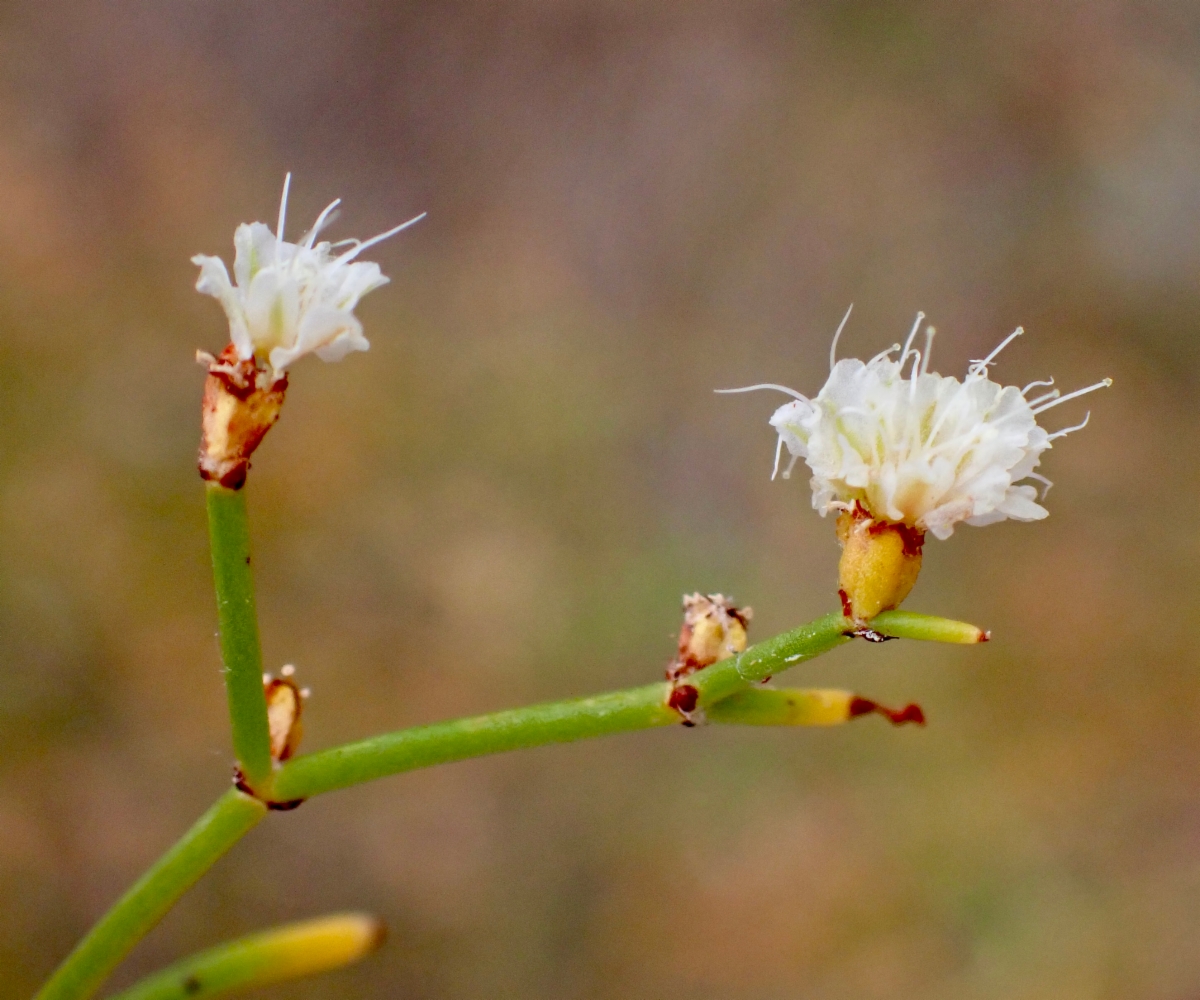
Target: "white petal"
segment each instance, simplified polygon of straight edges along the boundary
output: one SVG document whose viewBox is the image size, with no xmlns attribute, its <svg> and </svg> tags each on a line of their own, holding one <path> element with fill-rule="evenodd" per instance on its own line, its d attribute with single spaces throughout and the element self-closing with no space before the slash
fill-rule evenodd
<svg viewBox="0 0 1200 1000">
<path fill-rule="evenodd" d="M 275 236 L 265 224 L 258 222 L 248 224 L 241 224 L 236 228 L 234 238 L 235 252 L 234 273 L 238 286 L 244 291 L 248 289 L 253 279 L 263 267 L 276 266 L 277 242 Z"/>
<path fill-rule="evenodd" d="M 240 297 L 231 284 L 225 264 L 219 257 L 196 254 L 191 261 L 200 267 L 200 274 L 195 287 L 199 291 L 217 298 L 225 312 L 229 323 L 231 339 L 241 358 L 248 359 L 254 354 L 247 328 L 246 316 Z"/>
</svg>

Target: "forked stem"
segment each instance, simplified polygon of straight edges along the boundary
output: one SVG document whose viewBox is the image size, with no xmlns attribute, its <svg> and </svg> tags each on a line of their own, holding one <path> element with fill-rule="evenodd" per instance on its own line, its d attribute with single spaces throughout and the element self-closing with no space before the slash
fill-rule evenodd
<svg viewBox="0 0 1200 1000">
<path fill-rule="evenodd" d="M 70 955 L 35 1000 L 84 1000 L 92 995 L 112 969 L 196 879 L 263 817 L 268 807 L 292 806 L 311 796 L 419 768 L 504 751 L 678 724 L 683 718 L 670 701 L 675 684 L 660 682 L 617 692 L 526 707 L 398 731 L 294 759 L 275 771 L 268 802 L 231 790 L 117 902 Z M 740 655 L 702 669 L 679 682 L 695 692 L 693 707 L 702 709 L 829 650 L 862 633 L 851 620 L 835 613 L 752 646 Z M 236 543 L 239 523 L 244 528 L 244 506 L 226 489 L 210 494 L 210 515 L 214 510 L 214 559 L 220 589 L 222 566 L 229 571 L 222 613 L 224 649 L 226 622 L 240 628 L 252 623 L 253 602 L 229 605 L 232 590 L 249 585 L 248 569 L 243 577 L 229 561 L 243 551 Z M 956 643 L 981 642 L 987 633 L 964 623 L 906 612 L 886 612 L 870 622 L 870 638 L 901 637 Z M 816 717 L 817 704 L 805 715 L 787 700 L 813 694 L 777 692 L 778 696 L 745 701 L 726 715 L 729 722 L 793 725 L 845 720 Z M 233 662 L 254 662 L 256 692 L 262 697 L 262 678 L 257 672 L 257 628 L 230 634 L 254 637 L 254 654 Z M 230 685 L 236 735 L 239 704 Z"/>
</svg>

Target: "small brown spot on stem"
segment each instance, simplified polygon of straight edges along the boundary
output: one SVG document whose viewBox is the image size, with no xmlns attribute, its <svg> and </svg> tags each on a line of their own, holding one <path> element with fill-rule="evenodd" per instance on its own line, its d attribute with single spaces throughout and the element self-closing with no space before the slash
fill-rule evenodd
<svg viewBox="0 0 1200 1000">
<path fill-rule="evenodd" d="M 202 985 L 199 979 L 194 975 L 189 975 L 183 981 L 182 986 L 185 994 L 190 995 L 200 992 Z"/>
</svg>

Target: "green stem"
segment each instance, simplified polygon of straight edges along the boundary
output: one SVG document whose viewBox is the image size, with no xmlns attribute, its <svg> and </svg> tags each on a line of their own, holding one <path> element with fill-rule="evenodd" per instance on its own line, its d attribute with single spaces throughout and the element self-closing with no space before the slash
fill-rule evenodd
<svg viewBox="0 0 1200 1000">
<path fill-rule="evenodd" d="M 666 703 L 672 687 L 665 682 L 592 697 L 545 704 L 397 731 L 291 760 L 276 772 L 272 788 L 274 801 L 289 802 L 406 771 L 499 752 L 675 724 L 681 717 Z M 700 709 L 851 640 L 853 623 L 839 614 L 833 614 L 757 644 L 736 657 L 714 664 L 685 680 L 697 689 Z M 962 643 L 967 635 L 983 635 L 976 627 L 913 613 L 885 613 L 870 623 L 880 634 Z"/>
<path fill-rule="evenodd" d="M 232 789 L 219 799 L 176 844 L 153 865 L 100 920 L 60 966 L 38 994 L 35 1000 L 84 1000 L 95 992 L 115 966 L 164 915 L 180 896 L 220 857 L 266 814 L 264 803 Z"/>
<path fill-rule="evenodd" d="M 112 1000 L 199 1000 L 240 990 L 264 986 L 325 972 L 356 961 L 375 949 L 384 939 L 384 927 L 379 921 L 365 914 L 341 914 L 287 925 L 225 943 L 184 959 L 139 982 Z"/>
<path fill-rule="evenodd" d="M 273 788 L 278 801 L 298 800 L 405 771 L 500 752 L 679 723 L 681 717 L 665 703 L 671 686 L 664 682 L 597 696 L 519 708 L 486 715 L 406 729 L 294 759 L 277 772 Z"/>
<path fill-rule="evenodd" d="M 207 487 L 207 505 L 221 646 L 232 731 L 233 748 L 245 780 L 252 788 L 263 789 L 269 784 L 272 768 L 267 712 L 262 679 L 263 669 L 250 560 L 250 542 L 244 491 L 232 490 L 210 483 Z"/>
<path fill-rule="evenodd" d="M 751 684 L 760 682 L 849 641 L 853 637 L 846 633 L 854 625 L 841 614 L 831 614 L 752 646 L 739 655 L 712 665 L 688 678 L 698 690 L 700 707 L 707 706 Z"/>
</svg>

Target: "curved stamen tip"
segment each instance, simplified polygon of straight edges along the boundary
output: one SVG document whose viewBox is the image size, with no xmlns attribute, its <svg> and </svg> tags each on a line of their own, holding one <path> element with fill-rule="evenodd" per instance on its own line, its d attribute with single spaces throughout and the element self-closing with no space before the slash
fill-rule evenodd
<svg viewBox="0 0 1200 1000">
<path fill-rule="evenodd" d="M 836 331 L 830 349 L 830 371 L 832 371 L 836 363 L 836 354 L 838 342 L 855 305 L 851 303 Z"/>
<path fill-rule="evenodd" d="M 715 389 L 713 393 L 722 394 L 733 394 L 768 389 L 784 392 L 789 395 L 798 400 L 809 402 L 806 397 L 794 390 L 782 385 L 765 383 L 749 386 L 727 389 Z"/>
</svg>

